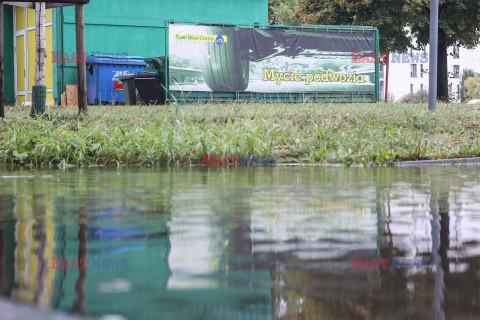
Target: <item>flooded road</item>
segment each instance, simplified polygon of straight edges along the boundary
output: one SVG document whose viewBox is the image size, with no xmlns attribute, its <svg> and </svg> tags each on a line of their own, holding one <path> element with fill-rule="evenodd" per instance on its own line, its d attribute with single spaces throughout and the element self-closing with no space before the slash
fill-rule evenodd
<svg viewBox="0 0 480 320">
<path fill-rule="evenodd" d="M 476 319 L 480 312 L 480 167 L 399 168 L 270 167 L 266 168 L 95 169 L 56 171 L 0 171 L 0 291 L 4 298 L 44 308 L 95 317 L 118 315 L 126 319 L 457 319 Z"/>
</svg>

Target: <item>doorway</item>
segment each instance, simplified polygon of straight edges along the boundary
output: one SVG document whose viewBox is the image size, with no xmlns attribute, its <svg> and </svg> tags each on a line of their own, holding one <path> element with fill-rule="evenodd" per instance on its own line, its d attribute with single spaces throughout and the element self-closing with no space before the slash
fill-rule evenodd
<svg viewBox="0 0 480 320">
<path fill-rule="evenodd" d="M 21 7 L 14 7 L 14 60 L 15 70 L 14 74 L 15 82 L 15 105 L 21 105 L 24 103 L 32 101 L 32 86 L 34 85 L 35 73 L 35 10 Z M 53 34 L 52 30 L 53 26 L 52 19 L 52 9 L 46 9 L 45 25 L 46 43 L 47 54 L 45 76 L 45 84 L 47 88 L 47 101 L 49 105 L 54 105 L 53 92 L 53 71 L 52 56 Z"/>
</svg>

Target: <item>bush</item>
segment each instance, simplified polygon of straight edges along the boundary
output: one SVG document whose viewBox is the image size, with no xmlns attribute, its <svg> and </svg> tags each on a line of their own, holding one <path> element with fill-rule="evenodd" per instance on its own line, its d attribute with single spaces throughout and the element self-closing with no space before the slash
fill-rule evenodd
<svg viewBox="0 0 480 320">
<path fill-rule="evenodd" d="M 480 76 L 478 77 L 470 77 L 465 80 L 465 86 L 467 91 L 466 94 L 467 97 L 473 99 L 480 99 Z"/>
<path fill-rule="evenodd" d="M 428 92 L 424 90 L 413 93 L 411 93 L 404 96 L 401 100 L 402 103 L 427 103 L 428 101 Z"/>
<path fill-rule="evenodd" d="M 388 92 L 387 99 L 388 102 L 394 102 L 396 101 L 396 97 L 395 96 L 392 92 Z"/>
<path fill-rule="evenodd" d="M 480 74 L 475 72 L 471 69 L 464 69 L 462 73 L 461 82 L 461 96 L 463 100 L 469 94 L 466 94 L 465 80 L 470 77 L 475 77 L 480 76 Z"/>
</svg>

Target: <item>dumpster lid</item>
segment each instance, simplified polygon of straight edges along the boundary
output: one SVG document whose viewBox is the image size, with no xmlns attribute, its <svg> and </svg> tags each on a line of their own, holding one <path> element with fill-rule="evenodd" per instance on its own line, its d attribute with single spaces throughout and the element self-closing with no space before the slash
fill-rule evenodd
<svg viewBox="0 0 480 320">
<path fill-rule="evenodd" d="M 155 59 L 159 61 L 164 63 L 166 59 L 166 57 L 164 56 L 160 56 L 156 57 L 152 57 L 144 58 L 144 61 L 148 62 L 152 62 L 154 58 Z"/>
<path fill-rule="evenodd" d="M 158 73 L 156 72 L 141 72 L 139 73 L 138 73 L 126 75 L 119 77 L 119 80 L 124 81 L 122 80 L 137 79 L 152 78 L 156 78 L 158 77 Z"/>
<path fill-rule="evenodd" d="M 136 65 L 140 65 L 145 66 L 146 64 L 143 57 L 137 56 L 128 56 L 108 55 L 91 55 L 86 58 L 87 63 L 96 64 L 115 64 Z"/>
<path fill-rule="evenodd" d="M 121 81 L 127 80 L 135 78 L 135 74 L 128 74 L 126 75 L 120 76 L 118 79 Z"/>
</svg>

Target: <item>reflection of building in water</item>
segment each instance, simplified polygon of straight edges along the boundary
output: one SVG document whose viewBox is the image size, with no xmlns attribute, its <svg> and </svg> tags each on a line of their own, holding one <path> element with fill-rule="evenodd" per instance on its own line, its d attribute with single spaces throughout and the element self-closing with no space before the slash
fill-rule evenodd
<svg viewBox="0 0 480 320">
<path fill-rule="evenodd" d="M 11 295 L 15 300 L 38 305 L 45 307 L 49 307 L 50 303 L 50 299 L 53 293 L 52 283 L 54 278 L 55 272 L 49 268 L 49 262 L 53 255 L 55 246 L 54 237 L 53 206 L 51 198 L 48 198 L 45 204 L 39 205 L 35 195 L 25 195 L 17 198 L 15 206 L 15 218 L 17 221 L 15 225 L 15 242 L 16 242 L 14 267 L 15 269 L 15 287 L 12 291 Z"/>
<path fill-rule="evenodd" d="M 88 270 L 57 270 L 56 292 L 67 292 L 64 296 L 59 298 L 55 307 L 62 310 L 83 313 L 93 316 L 100 316 L 106 314 L 119 314 L 131 319 L 136 319 L 140 313 L 146 319 L 158 319 L 159 307 L 157 301 L 162 301 L 167 282 L 171 274 L 168 262 L 170 247 L 168 224 L 170 217 L 169 202 L 162 196 L 156 197 L 156 201 L 142 201 L 142 196 L 150 194 L 142 187 L 131 189 L 127 196 L 113 197 L 98 197 L 94 194 L 89 194 L 79 200 L 75 207 L 77 212 L 71 212 L 69 208 L 69 202 L 58 201 L 56 208 L 59 214 L 70 212 L 76 215 L 77 226 L 66 225 L 60 228 L 68 228 L 66 233 L 62 238 L 64 244 L 58 246 L 64 249 L 57 254 L 69 261 L 80 257 L 83 251 L 88 251 Z"/>
<path fill-rule="evenodd" d="M 449 188 L 449 183 L 433 184 L 427 188 L 420 188 L 405 184 L 394 186 L 385 192 L 384 207 L 386 219 L 385 226 L 387 234 L 385 239 L 390 247 L 395 248 L 409 256 L 415 256 L 430 255 L 432 248 L 432 224 L 431 201 L 435 203 L 440 215 L 438 219 L 442 229 L 442 238 L 449 247 L 449 258 L 459 262 L 466 257 L 477 255 L 479 251 L 477 246 L 472 244 L 480 242 L 480 236 L 477 223 L 480 206 L 477 200 L 476 187 L 462 186 L 461 190 L 457 187 Z M 466 270 L 467 265 L 460 263 L 452 263 L 449 268 L 454 272 L 462 272 Z"/>
</svg>

